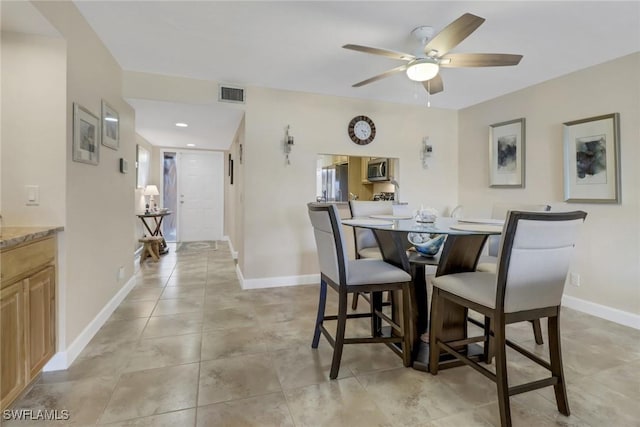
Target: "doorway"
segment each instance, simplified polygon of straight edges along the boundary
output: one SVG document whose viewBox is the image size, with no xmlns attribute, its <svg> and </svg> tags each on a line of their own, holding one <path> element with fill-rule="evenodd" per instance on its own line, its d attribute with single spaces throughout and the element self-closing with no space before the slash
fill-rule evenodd
<svg viewBox="0 0 640 427">
<path fill-rule="evenodd" d="M 170 242 L 177 242 L 177 156 L 177 152 L 164 152 L 163 157 L 163 206 L 175 214 L 165 217 L 162 224 L 163 228 L 162 232 L 166 240 Z"/>
<path fill-rule="evenodd" d="M 167 217 L 165 221 L 173 216 L 173 226 L 171 221 L 167 221 L 165 238 L 170 241 L 185 242 L 223 240 L 224 190 L 224 165 L 222 152 L 171 151 L 165 151 L 162 156 L 163 164 L 163 197 L 166 205 L 174 214 Z"/>
</svg>

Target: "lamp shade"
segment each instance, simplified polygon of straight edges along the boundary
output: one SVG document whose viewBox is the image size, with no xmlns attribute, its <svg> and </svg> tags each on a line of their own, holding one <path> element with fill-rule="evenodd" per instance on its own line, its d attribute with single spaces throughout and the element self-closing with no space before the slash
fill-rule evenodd
<svg viewBox="0 0 640 427">
<path fill-rule="evenodd" d="M 146 196 L 157 196 L 160 194 L 156 185 L 147 185 L 145 188 L 145 189 L 143 194 Z"/>
<path fill-rule="evenodd" d="M 434 59 L 430 58 L 424 58 L 422 59 L 418 59 L 412 62 L 408 67 L 406 71 L 407 75 L 411 80 L 416 81 L 426 81 L 431 79 L 437 75 L 439 71 L 439 66 Z"/>
</svg>

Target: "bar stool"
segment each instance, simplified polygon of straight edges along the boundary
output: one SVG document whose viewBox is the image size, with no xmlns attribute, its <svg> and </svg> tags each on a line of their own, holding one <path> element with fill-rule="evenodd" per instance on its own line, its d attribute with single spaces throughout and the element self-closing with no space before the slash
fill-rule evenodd
<svg viewBox="0 0 640 427">
<path fill-rule="evenodd" d="M 440 351 L 445 352 L 470 366 L 496 383 L 501 426 L 508 427 L 512 425 L 509 396 L 553 385 L 558 409 L 564 416 L 570 414 L 562 363 L 559 320 L 561 300 L 572 254 L 586 213 L 581 211 L 550 213 L 511 211 L 507 218 L 498 260 L 497 273 L 481 272 L 467 272 L 439 276 L 432 281 L 434 286 L 430 330 L 430 351 L 429 372 L 434 375 L 438 374 Z M 443 324 L 447 321 L 444 309 L 445 300 L 483 314 L 489 321 L 489 334 L 460 340 L 450 341 L 443 331 Z M 505 337 L 506 325 L 517 322 L 548 318 L 549 362 Z M 508 385 L 506 351 L 508 346 L 549 371 L 551 376 L 539 380 L 513 386 Z M 495 371 L 487 369 L 468 357 L 465 351 L 468 344 L 482 341 L 485 346 L 485 362 L 489 346 L 495 349 Z"/>
<path fill-rule="evenodd" d="M 342 354 L 343 346 L 349 344 L 384 343 L 403 358 L 404 366 L 410 366 L 412 346 L 410 333 L 411 305 L 411 276 L 403 270 L 381 260 L 371 259 L 348 260 L 346 250 L 346 246 L 337 208 L 334 204 L 325 204 L 309 203 L 308 212 L 314 231 L 320 268 L 320 292 L 316 322 L 312 344 L 312 348 L 317 348 L 321 333 L 334 349 L 330 374 L 331 379 L 337 378 Z M 402 291 L 403 301 L 402 324 L 398 323 L 382 312 L 382 291 Z M 371 319 L 371 337 L 345 337 L 347 319 L 367 317 Z M 370 313 L 347 313 L 348 295 L 357 292 L 366 292 L 371 294 Z M 325 314 L 327 290 L 329 286 L 338 293 L 339 302 L 338 315 L 329 315 Z M 331 335 L 324 324 L 328 321 L 338 320 L 335 335 Z M 381 325 L 384 320 L 396 333 L 383 337 Z"/>
</svg>

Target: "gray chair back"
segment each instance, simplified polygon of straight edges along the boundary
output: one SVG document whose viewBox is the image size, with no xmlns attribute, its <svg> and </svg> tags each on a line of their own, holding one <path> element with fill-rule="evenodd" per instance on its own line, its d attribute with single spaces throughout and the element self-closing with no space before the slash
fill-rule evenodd
<svg viewBox="0 0 640 427">
<path fill-rule="evenodd" d="M 549 205 L 541 204 L 495 204 L 492 209 L 491 219 L 505 220 L 510 210 L 537 212 L 543 212 L 550 211 L 551 207 Z M 497 257 L 501 238 L 501 236 L 490 236 L 487 244 L 489 256 Z"/>
<path fill-rule="evenodd" d="M 504 312 L 509 313 L 539 308 L 560 306 L 565 282 L 571 259 L 580 229 L 587 214 L 581 211 L 550 213 L 540 213 L 517 211 L 510 211 L 507 219 L 498 262 L 498 283 L 496 307 L 504 306 Z"/>
<path fill-rule="evenodd" d="M 308 212 L 314 231 L 319 261 L 320 271 L 336 284 L 342 284 L 346 283 L 347 271 L 347 259 L 346 248 L 338 211 L 335 204 L 321 203 L 308 203 Z"/>
<path fill-rule="evenodd" d="M 393 214 L 393 205 L 391 201 L 349 201 L 349 205 L 352 217 L 355 218 L 360 218 L 367 217 L 371 215 Z M 354 227 L 355 246 L 356 258 L 359 258 L 359 251 L 366 248 L 378 248 L 378 244 L 372 231 L 372 230 Z"/>
</svg>

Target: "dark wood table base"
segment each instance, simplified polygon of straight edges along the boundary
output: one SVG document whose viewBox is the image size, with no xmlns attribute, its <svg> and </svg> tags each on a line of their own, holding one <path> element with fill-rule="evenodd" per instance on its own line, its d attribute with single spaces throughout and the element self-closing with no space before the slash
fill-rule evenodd
<svg viewBox="0 0 640 427">
<path fill-rule="evenodd" d="M 419 370 L 428 371 L 428 359 L 429 345 L 421 340 L 420 336 L 428 330 L 429 307 L 427 299 L 427 285 L 425 275 L 425 265 L 437 265 L 436 276 L 464 272 L 475 271 L 476 265 L 489 234 L 448 234 L 439 259 L 431 259 L 417 255 L 407 256 L 406 250 L 409 245 L 407 237 L 408 232 L 393 230 L 373 229 L 385 261 L 402 268 L 412 275 L 414 285 L 412 299 L 414 317 L 412 335 L 414 368 Z M 443 340 L 447 341 L 462 340 L 467 338 L 467 309 L 452 303 L 447 303 L 444 310 L 445 314 L 443 336 Z M 460 362 L 454 359 L 450 361 L 447 353 L 441 352 L 441 368 L 459 366 Z M 481 346 L 475 344 L 467 346 L 467 351 L 481 358 L 483 353 Z M 392 316 L 399 316 L 398 308 L 394 307 Z"/>
</svg>

